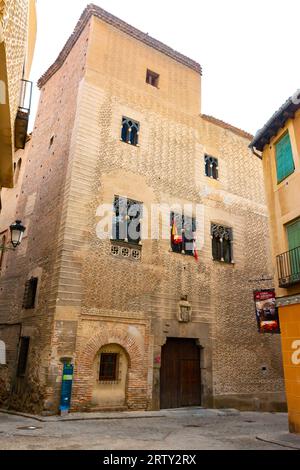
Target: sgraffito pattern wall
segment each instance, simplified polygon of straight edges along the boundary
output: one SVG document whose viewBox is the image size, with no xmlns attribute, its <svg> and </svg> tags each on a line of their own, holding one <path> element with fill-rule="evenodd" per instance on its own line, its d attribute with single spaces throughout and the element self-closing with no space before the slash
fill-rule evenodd
<svg viewBox="0 0 300 470">
<path fill-rule="evenodd" d="M 13 129 L 20 98 L 20 88 L 26 54 L 26 50 L 28 29 L 28 0 L 1 0 L 0 5 L 0 20 L 3 32 L 3 37 L 5 44 L 9 99 L 11 115 L 11 125 Z"/>
<path fill-rule="evenodd" d="M 36 354 L 32 356 L 29 370 L 36 367 L 44 390 L 38 406 L 53 413 L 58 409 L 63 357 L 71 357 L 75 366 L 73 409 L 92 409 L 90 401 L 93 389 L 91 365 L 104 342 L 118 344 L 126 350 L 135 368 L 130 369 L 127 404 L 130 409 L 159 408 L 160 355 L 168 337 L 194 338 L 202 348 L 201 365 L 203 405 L 273 409 L 284 401 L 279 341 L 277 337 L 261 337 L 257 332 L 252 294 L 254 288 L 272 287 L 273 270 L 270 260 L 267 210 L 265 204 L 261 163 L 248 149 L 249 139 L 246 135 L 201 116 L 200 96 L 201 80 L 200 74 L 98 19 L 93 18 L 61 66 L 43 85 L 41 100 L 17 212 L 29 226 L 28 241 L 18 265 L 20 287 L 9 294 L 9 284 L 13 276 L 12 266 L 7 269 L 2 281 L 4 295 L 0 303 L 0 317 L 19 318 L 24 283 L 29 273 L 38 267 L 42 269 L 38 308 L 21 321 L 32 329 L 35 351 L 41 350 L 39 363 Z M 143 203 L 146 210 L 154 203 L 203 205 L 201 230 L 204 240 L 197 264 L 194 258 L 170 252 L 170 240 L 143 240 L 141 260 L 135 261 L 113 256 L 111 252 L 111 240 L 97 238 L 98 208 L 103 203 L 112 204 L 114 195 L 123 195 Z M 232 227 L 234 236 L 234 264 L 227 265 L 212 260 L 210 226 L 212 222 Z M 139 121 L 141 130 L 138 148 L 120 141 L 122 115 Z M 219 158 L 219 181 L 212 181 L 204 175 L 204 153 Z M 178 308 L 182 296 L 187 296 L 192 308 L 191 323 L 178 322 Z M 159 88 L 152 87 L 145 82 L 147 67 L 160 75 Z M 26 211 L 35 196 L 34 212 Z"/>
</svg>

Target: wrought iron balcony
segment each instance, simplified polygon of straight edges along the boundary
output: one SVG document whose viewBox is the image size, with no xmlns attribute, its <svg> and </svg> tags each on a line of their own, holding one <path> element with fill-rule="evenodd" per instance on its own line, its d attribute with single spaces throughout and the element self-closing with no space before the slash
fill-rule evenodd
<svg viewBox="0 0 300 470">
<path fill-rule="evenodd" d="M 300 283 L 300 247 L 291 250 L 278 256 L 277 257 L 277 265 L 279 280 L 279 287 L 286 288 L 298 283 Z"/>
<path fill-rule="evenodd" d="M 21 79 L 21 87 L 20 102 L 15 123 L 15 145 L 16 149 L 24 149 L 25 147 L 27 135 L 31 104 L 33 83 L 27 80 Z"/>
</svg>

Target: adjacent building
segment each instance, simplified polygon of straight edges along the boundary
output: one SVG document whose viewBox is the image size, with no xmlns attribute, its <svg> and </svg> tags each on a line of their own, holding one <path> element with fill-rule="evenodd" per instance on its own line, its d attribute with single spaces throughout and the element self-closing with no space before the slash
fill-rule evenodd
<svg viewBox="0 0 300 470">
<path fill-rule="evenodd" d="M 257 134 L 252 142 L 251 147 L 263 161 L 264 176 L 267 195 L 267 201 L 270 214 L 270 223 L 273 257 L 276 274 L 277 302 L 279 309 L 282 338 L 282 345 L 290 428 L 292 432 L 300 432 L 300 95 L 299 91 L 280 108 Z"/>
<path fill-rule="evenodd" d="M 0 0 L 0 153 L 1 157 L 0 166 L 0 187 L 12 188 L 14 184 L 14 173 L 16 169 L 16 164 L 14 156 L 16 149 L 24 148 L 26 141 L 30 108 L 32 84 L 29 80 L 29 75 L 33 57 L 36 32 L 36 19 L 35 0 Z"/>
<path fill-rule="evenodd" d="M 2 384 L 2 404 L 33 412 L 57 413 L 59 409 L 63 369 L 67 363 L 75 366 L 71 410 L 154 409 L 196 405 L 261 410 L 284 410 L 285 400 L 279 336 L 258 334 L 253 299 L 253 289 L 274 287 L 261 160 L 253 158 L 248 146 L 253 136 L 215 118 L 201 114 L 201 69 L 200 65 L 96 6 L 88 5 L 74 31 L 57 59 L 40 80 L 41 98 L 32 137 L 20 154 L 24 164 L 20 177 L 15 214 L 27 227 L 24 240 L 16 253 L 6 253 L 0 281 L 0 339 L 7 358 L 0 368 Z M 0 231 L 7 231 L 9 219 L 2 219 Z"/>
</svg>

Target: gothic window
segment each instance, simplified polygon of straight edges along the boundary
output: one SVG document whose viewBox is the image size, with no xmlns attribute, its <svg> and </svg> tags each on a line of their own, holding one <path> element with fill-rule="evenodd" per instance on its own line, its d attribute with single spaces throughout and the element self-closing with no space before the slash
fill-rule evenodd
<svg viewBox="0 0 300 470">
<path fill-rule="evenodd" d="M 146 83 L 155 87 L 158 88 L 159 78 L 159 74 L 156 73 L 151 71 L 148 68 L 146 78 Z"/>
<path fill-rule="evenodd" d="M 125 198 L 126 197 L 115 196 L 114 205 L 113 235 L 113 240 L 127 242 L 133 244 L 140 244 L 141 238 L 141 219 L 143 210 L 143 206 L 141 202 L 140 202 Z M 123 257 L 126 257 L 125 253 Z"/>
<path fill-rule="evenodd" d="M 212 249 L 212 253 L 214 261 L 219 261 L 227 263 L 233 263 L 233 233 L 231 228 L 226 227 L 216 224 L 211 225 Z"/>
<path fill-rule="evenodd" d="M 38 278 L 36 278 L 32 277 L 32 278 L 27 281 L 26 281 L 24 294 L 23 303 L 23 308 L 26 309 L 34 309 L 35 307 L 36 293 L 37 292 Z"/>
<path fill-rule="evenodd" d="M 205 175 L 210 178 L 218 180 L 219 174 L 218 169 L 219 171 L 218 164 L 218 159 L 208 155 L 205 155 Z"/>
<path fill-rule="evenodd" d="M 119 354 L 115 353 L 101 353 L 100 362 L 100 367 L 99 380 L 102 381 L 117 381 L 118 379 L 117 374 L 118 376 L 118 370 Z"/>
<path fill-rule="evenodd" d="M 191 256 L 195 256 L 195 246 L 194 246 L 196 235 L 196 221 L 194 218 L 172 212 L 171 215 L 171 246 L 173 252 L 180 253 Z"/>
<path fill-rule="evenodd" d="M 18 360 L 17 375 L 18 377 L 22 377 L 25 375 L 26 371 L 28 357 L 29 347 L 30 338 L 28 337 L 21 337 L 20 340 L 19 358 Z"/>
<path fill-rule="evenodd" d="M 137 146 L 138 145 L 139 137 L 139 132 L 140 126 L 139 122 L 138 122 L 126 117 L 122 117 L 122 124 L 121 139 L 122 141 L 132 145 Z"/>
</svg>

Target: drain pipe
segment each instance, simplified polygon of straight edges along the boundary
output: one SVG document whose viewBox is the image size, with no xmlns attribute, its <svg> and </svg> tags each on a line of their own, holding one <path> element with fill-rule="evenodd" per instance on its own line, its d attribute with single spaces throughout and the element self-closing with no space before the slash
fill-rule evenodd
<svg viewBox="0 0 300 470">
<path fill-rule="evenodd" d="M 254 155 L 262 160 L 262 154 L 257 153 L 254 149 L 254 147 L 250 147 L 253 155 Z"/>
</svg>

